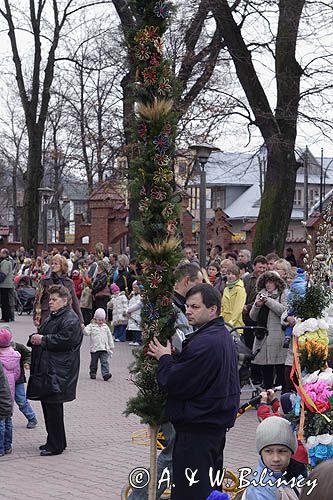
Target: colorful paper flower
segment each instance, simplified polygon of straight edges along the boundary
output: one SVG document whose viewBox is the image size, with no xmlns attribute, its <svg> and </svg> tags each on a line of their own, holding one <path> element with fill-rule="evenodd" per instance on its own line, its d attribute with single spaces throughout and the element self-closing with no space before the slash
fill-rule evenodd
<svg viewBox="0 0 333 500">
<path fill-rule="evenodd" d="M 172 303 L 172 299 L 171 294 L 166 294 L 160 298 L 160 305 L 163 307 L 167 307 L 171 305 Z"/>
<path fill-rule="evenodd" d="M 155 146 L 155 150 L 156 148 L 160 154 L 161 154 L 165 153 L 169 146 L 169 140 L 167 136 L 161 133 L 161 134 L 158 135 L 154 137 L 153 142 Z"/>
<path fill-rule="evenodd" d="M 155 272 L 154 274 L 150 275 L 147 279 L 149 283 L 151 289 L 152 288 L 157 288 L 158 286 L 162 281 L 162 276 Z"/>
<path fill-rule="evenodd" d="M 165 217 L 169 217 L 173 214 L 175 207 L 176 206 L 171 203 L 168 203 L 162 211 L 162 215 Z"/>
<path fill-rule="evenodd" d="M 142 30 L 138 32 L 135 37 L 134 40 L 139 43 L 145 42 L 147 41 L 147 37 L 145 31 L 146 30 Z"/>
<path fill-rule="evenodd" d="M 157 75 L 156 70 L 155 70 L 151 68 L 146 68 L 143 73 L 144 79 L 146 84 L 152 85 L 156 83 L 157 79 Z"/>
<path fill-rule="evenodd" d="M 145 313 L 150 321 L 157 320 L 159 317 L 159 311 L 150 303 L 149 303 L 145 305 L 144 310 Z"/>
<path fill-rule="evenodd" d="M 163 51 L 163 43 L 162 38 L 159 37 L 154 40 L 154 45 L 157 51 L 157 52 L 161 54 Z"/>
<path fill-rule="evenodd" d="M 160 201 L 164 201 L 167 197 L 167 194 L 165 190 L 156 186 L 151 190 L 151 196 L 155 199 Z"/>
<path fill-rule="evenodd" d="M 150 65 L 153 66 L 159 66 L 160 62 L 161 62 L 159 58 L 155 55 L 152 55 L 152 56 L 149 61 Z"/>
<path fill-rule="evenodd" d="M 139 210 L 140 212 L 144 212 L 148 210 L 149 208 L 150 202 L 148 198 L 144 198 L 139 204 Z"/>
<path fill-rule="evenodd" d="M 159 0 L 155 5 L 153 11 L 156 16 L 161 18 L 164 19 L 169 16 L 170 8 L 170 7 L 169 3 L 162 0 Z"/>
<path fill-rule="evenodd" d="M 328 389 L 327 385 L 323 382 L 317 382 L 310 384 L 306 384 L 304 385 L 304 389 L 311 399 L 316 403 L 327 403 L 330 397 L 333 393 L 333 391 Z"/>
<path fill-rule="evenodd" d="M 153 181 L 157 183 L 159 182 L 163 182 L 167 183 L 171 181 L 173 178 L 173 172 L 170 170 L 161 168 L 154 174 L 153 179 Z"/>
<path fill-rule="evenodd" d="M 146 40 L 153 40 L 158 39 L 157 36 L 158 28 L 153 26 L 146 26 L 144 30 L 144 34 L 146 38 Z"/>
<path fill-rule="evenodd" d="M 140 61 L 148 60 L 150 58 L 151 54 L 147 46 L 142 44 L 138 45 L 135 50 L 136 56 Z"/>
<path fill-rule="evenodd" d="M 168 79 L 163 79 L 160 83 L 157 90 L 157 93 L 164 96 L 170 93 L 172 89 Z"/>
<path fill-rule="evenodd" d="M 148 130 L 148 126 L 146 122 L 141 122 L 138 127 L 138 134 L 141 139 L 145 139 L 147 135 Z"/>
<path fill-rule="evenodd" d="M 169 220 L 166 225 L 167 227 L 167 232 L 170 236 L 171 235 L 175 234 L 177 227 L 177 221 L 175 220 Z"/>
<path fill-rule="evenodd" d="M 169 156 L 162 154 L 157 154 L 159 155 L 155 155 L 154 160 L 157 162 L 159 166 L 167 166 L 169 164 L 170 158 Z"/>
<path fill-rule="evenodd" d="M 167 267 L 164 263 L 157 263 L 155 266 L 156 272 L 158 273 L 162 273 L 166 271 Z"/>
</svg>

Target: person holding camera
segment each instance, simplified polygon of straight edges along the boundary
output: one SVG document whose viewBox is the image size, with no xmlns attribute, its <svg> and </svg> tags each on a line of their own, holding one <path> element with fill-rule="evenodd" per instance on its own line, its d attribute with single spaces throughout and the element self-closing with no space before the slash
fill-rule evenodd
<svg viewBox="0 0 333 500">
<path fill-rule="evenodd" d="M 257 289 L 258 293 L 250 312 L 250 318 L 258 323 L 257 325 L 268 329 L 268 336 L 264 335 L 263 338 L 259 338 L 257 333 L 253 346 L 253 352 L 259 351 L 255 359 L 255 363 L 261 367 L 263 378 L 263 385 L 266 390 L 271 389 L 275 385 L 279 386 L 284 384 L 284 366 L 286 355 L 286 351 L 283 347 L 285 337 L 281 325 L 281 316 L 287 308 L 287 295 L 286 284 L 282 278 L 274 271 L 267 271 L 258 278 L 257 285 Z"/>
</svg>

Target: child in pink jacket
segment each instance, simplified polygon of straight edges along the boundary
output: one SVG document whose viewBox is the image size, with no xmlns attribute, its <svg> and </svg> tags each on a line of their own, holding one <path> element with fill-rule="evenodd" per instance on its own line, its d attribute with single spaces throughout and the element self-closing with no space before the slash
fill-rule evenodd
<svg viewBox="0 0 333 500">
<path fill-rule="evenodd" d="M 20 359 L 21 355 L 11 347 L 12 335 L 8 329 L 2 328 L 0 331 L 0 363 L 2 364 L 3 370 L 8 381 L 13 401 L 15 396 L 15 383 L 20 375 Z M 12 452 L 12 417 L 11 416 L 0 419 L 0 457 L 1 457 Z"/>
</svg>

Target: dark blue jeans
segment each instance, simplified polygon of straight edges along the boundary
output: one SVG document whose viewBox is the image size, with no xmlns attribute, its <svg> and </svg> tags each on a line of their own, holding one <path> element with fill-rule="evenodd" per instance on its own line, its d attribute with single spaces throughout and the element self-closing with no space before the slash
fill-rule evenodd
<svg viewBox="0 0 333 500">
<path fill-rule="evenodd" d="M 126 325 L 116 325 L 114 328 L 114 335 L 115 339 L 117 339 L 122 342 L 125 342 L 126 340 Z"/>
<path fill-rule="evenodd" d="M 12 428 L 13 430 L 12 421 L 12 417 L 5 417 L 7 418 L 0 419 L 0 455 L 1 455 L 12 447 Z"/>
<path fill-rule="evenodd" d="M 109 374 L 109 355 L 107 351 L 99 351 L 95 352 L 91 352 L 90 375 L 96 375 L 98 366 L 98 360 L 100 360 L 101 368 L 101 372 L 103 377 L 108 374 Z"/>
</svg>

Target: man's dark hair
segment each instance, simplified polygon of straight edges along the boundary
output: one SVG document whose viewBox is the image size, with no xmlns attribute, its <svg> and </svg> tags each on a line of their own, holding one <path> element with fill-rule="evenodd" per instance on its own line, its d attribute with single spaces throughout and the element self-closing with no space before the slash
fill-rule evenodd
<svg viewBox="0 0 333 500">
<path fill-rule="evenodd" d="M 289 247 L 285 250 L 288 252 L 293 253 L 293 248 Z"/>
<path fill-rule="evenodd" d="M 195 281 L 200 271 L 200 268 L 198 264 L 194 263 L 186 263 L 180 265 L 176 267 L 175 273 L 176 281 L 178 281 L 187 276 L 190 278 L 190 281 Z"/>
<path fill-rule="evenodd" d="M 240 269 L 238 270 L 247 270 L 247 265 L 245 263 L 239 262 L 235 265 Z M 227 269 L 230 270 L 230 269 L 231 268 Z"/>
<path fill-rule="evenodd" d="M 255 266 L 257 263 L 266 264 L 267 266 L 268 262 L 266 257 L 262 255 L 258 255 L 254 260 L 253 262 L 253 266 Z"/>
<path fill-rule="evenodd" d="M 222 252 L 222 248 L 221 245 L 217 244 L 214 248 L 218 250 L 219 254 L 220 253 Z"/>
<path fill-rule="evenodd" d="M 221 295 L 219 291 L 211 285 L 206 283 L 202 283 L 194 286 L 187 292 L 186 297 L 186 301 L 190 297 L 198 293 L 201 294 L 204 305 L 208 308 L 212 307 L 212 306 L 216 305 L 217 309 L 217 316 L 221 315 L 220 314 L 221 308 Z"/>
<path fill-rule="evenodd" d="M 273 261 L 279 260 L 280 257 L 275 253 L 270 253 L 266 255 L 267 262 L 270 262 L 268 261 L 275 260 Z"/>
</svg>

